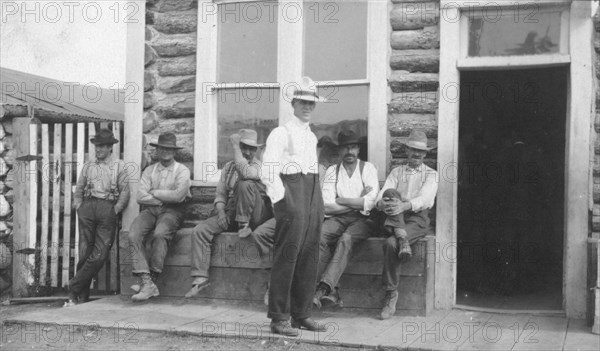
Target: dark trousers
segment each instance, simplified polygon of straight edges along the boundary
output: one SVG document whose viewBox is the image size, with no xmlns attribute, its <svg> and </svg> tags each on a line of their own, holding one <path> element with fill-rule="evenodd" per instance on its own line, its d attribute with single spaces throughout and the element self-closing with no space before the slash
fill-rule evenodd
<svg viewBox="0 0 600 351">
<path fill-rule="evenodd" d="M 100 270 L 108 257 L 111 248 L 114 241 L 117 227 L 117 215 L 115 214 L 113 201 L 105 200 L 91 197 L 85 199 L 77 211 L 79 219 L 79 260 L 77 264 L 77 271 L 74 277 L 69 281 L 69 288 L 72 293 L 78 294 L 89 295 L 89 289 L 92 280 Z"/>
<path fill-rule="evenodd" d="M 239 229 L 236 222 L 248 222 L 251 229 L 255 229 L 273 216 L 265 190 L 265 185 L 259 181 L 244 180 L 239 182 L 234 190 L 234 194 L 226 206 L 226 214 L 229 219 L 229 228 L 225 229 L 221 228 L 218 223 L 218 217 L 214 215 L 203 221 L 195 227 L 191 238 L 192 242 L 191 259 L 192 257 L 191 276 L 196 277 L 208 277 L 212 252 L 211 246 L 215 236 L 220 234 L 226 230 L 231 231 Z M 267 231 L 267 236 L 273 237 L 273 231 Z M 256 238 L 258 234 L 252 236 Z M 268 237 L 263 240 L 269 240 Z"/>
<path fill-rule="evenodd" d="M 268 318 L 275 320 L 288 320 L 290 315 L 296 319 L 310 318 L 315 284 L 316 284 L 319 253 L 319 241 L 324 212 L 324 208 L 318 175 L 309 173 L 305 175 L 301 174 L 280 175 L 285 189 L 284 199 L 274 204 L 274 213 L 276 224 L 274 242 L 274 257 L 270 280 Z"/>
<path fill-rule="evenodd" d="M 398 240 L 393 234 L 386 239 L 383 246 L 384 258 L 384 263 L 382 277 L 383 286 L 386 291 L 397 290 L 399 283 L 399 277 L 401 261 L 398 257 L 399 248 L 398 244 Z M 428 233 L 429 229 L 429 223 L 428 210 L 424 210 L 417 213 L 410 212 L 404 214 L 405 228 L 407 235 L 407 239 L 411 245 Z"/>
</svg>

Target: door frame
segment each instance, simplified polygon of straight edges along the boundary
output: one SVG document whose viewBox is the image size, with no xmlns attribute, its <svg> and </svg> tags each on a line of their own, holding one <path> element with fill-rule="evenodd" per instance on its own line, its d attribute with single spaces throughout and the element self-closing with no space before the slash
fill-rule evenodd
<svg viewBox="0 0 600 351">
<path fill-rule="evenodd" d="M 567 92 L 566 140 L 565 151 L 565 186 L 563 280 L 563 308 L 569 318 L 584 318 L 586 311 L 586 289 L 588 218 L 593 202 L 592 196 L 593 146 L 592 139 L 595 105 L 595 90 L 593 70 L 593 29 L 590 3 L 585 1 L 557 0 L 542 0 L 535 2 L 541 6 L 566 6 L 570 11 L 564 20 L 568 22 L 562 37 L 568 39 L 569 45 L 568 53 L 529 57 L 496 57 L 492 59 L 467 58 L 462 56 L 468 38 L 462 38 L 467 21 L 461 19 L 461 13 L 473 10 L 473 1 L 462 1 L 440 0 L 440 80 L 438 130 L 445 132 L 438 134 L 438 170 L 440 177 L 436 213 L 436 255 L 434 293 L 436 309 L 449 309 L 456 305 L 457 271 L 457 250 L 458 142 L 460 82 L 460 71 L 470 69 L 532 68 L 570 65 Z M 484 1 L 475 3 L 481 8 L 504 8 L 497 1 Z M 507 2 L 509 6 L 515 3 Z"/>
</svg>

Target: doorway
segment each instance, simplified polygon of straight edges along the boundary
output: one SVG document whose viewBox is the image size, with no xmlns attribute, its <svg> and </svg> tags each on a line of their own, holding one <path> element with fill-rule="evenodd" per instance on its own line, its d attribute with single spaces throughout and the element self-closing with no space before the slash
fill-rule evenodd
<svg viewBox="0 0 600 351">
<path fill-rule="evenodd" d="M 511 310 L 562 310 L 565 174 L 565 158 L 568 67 L 530 69 L 466 71 L 460 73 L 461 85 L 459 131 L 459 167 L 457 213 L 457 304 L 476 307 Z"/>
</svg>

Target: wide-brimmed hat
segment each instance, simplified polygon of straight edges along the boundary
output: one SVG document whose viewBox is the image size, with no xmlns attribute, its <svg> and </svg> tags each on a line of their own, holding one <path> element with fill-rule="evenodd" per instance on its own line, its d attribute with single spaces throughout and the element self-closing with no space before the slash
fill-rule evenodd
<svg viewBox="0 0 600 351">
<path fill-rule="evenodd" d="M 292 99 L 296 99 L 308 101 L 319 102 L 326 102 L 327 100 L 323 97 L 322 97 L 317 94 L 317 89 L 316 84 L 310 77 L 304 76 L 306 77 L 302 77 L 295 87 L 295 89 L 292 95 Z"/>
<path fill-rule="evenodd" d="M 340 147 L 351 144 L 361 144 L 360 138 L 358 136 L 354 131 L 350 130 L 342 130 L 338 135 L 338 146 Z"/>
<path fill-rule="evenodd" d="M 177 146 L 176 141 L 177 143 L 177 140 L 176 135 L 170 132 L 166 132 L 159 135 L 158 142 L 156 143 L 150 143 L 150 145 L 156 147 L 160 147 L 170 149 L 182 149 L 182 147 Z"/>
<path fill-rule="evenodd" d="M 119 142 L 114 136 L 113 132 L 108 129 L 103 128 L 98 131 L 94 137 L 90 138 L 90 142 L 95 145 L 107 145 L 107 144 L 111 145 Z"/>
<path fill-rule="evenodd" d="M 336 146 L 336 145 L 332 138 L 327 135 L 325 135 L 318 139 L 317 147 L 323 147 L 327 145 L 332 146 Z"/>
<path fill-rule="evenodd" d="M 428 147 L 428 143 L 426 134 L 420 130 L 412 130 L 408 138 L 402 143 L 411 148 L 420 150 L 429 151 L 435 147 Z"/>
<path fill-rule="evenodd" d="M 240 137 L 240 143 L 253 147 L 259 147 L 263 145 L 264 144 L 258 144 L 257 141 L 258 137 L 256 131 L 251 129 L 240 129 L 238 133 L 239 133 Z"/>
</svg>

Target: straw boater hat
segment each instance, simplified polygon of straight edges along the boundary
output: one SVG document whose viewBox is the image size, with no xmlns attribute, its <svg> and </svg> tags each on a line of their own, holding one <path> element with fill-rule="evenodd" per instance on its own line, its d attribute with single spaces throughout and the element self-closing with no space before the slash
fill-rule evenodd
<svg viewBox="0 0 600 351">
<path fill-rule="evenodd" d="M 95 136 L 90 139 L 90 142 L 95 145 L 111 145 L 119 142 L 114 136 L 113 132 L 107 129 L 100 129 L 96 134 Z"/>
<path fill-rule="evenodd" d="M 175 134 L 169 132 L 165 132 L 167 133 L 160 134 L 157 143 L 150 143 L 151 146 L 156 147 L 160 147 L 170 149 L 182 149 L 182 147 L 177 146 L 176 142 L 177 140 Z"/>
<path fill-rule="evenodd" d="M 316 83 L 309 77 L 305 76 L 300 79 L 292 96 L 292 99 L 296 99 L 308 101 L 319 102 L 326 102 L 327 100 L 323 97 L 317 95 L 317 90 Z"/>
<path fill-rule="evenodd" d="M 402 143 L 409 147 L 415 149 L 427 151 L 431 150 L 435 147 L 428 147 L 427 138 L 426 134 L 422 131 L 418 130 L 413 130 L 406 141 Z"/>
<path fill-rule="evenodd" d="M 246 145 L 253 147 L 260 147 L 264 145 L 262 144 L 258 144 L 257 141 L 257 133 L 255 130 L 249 129 L 240 129 L 238 133 L 240 136 L 240 142 Z"/>
</svg>

